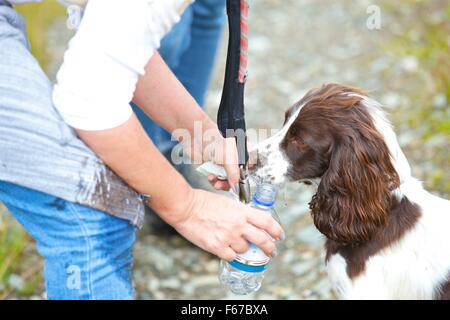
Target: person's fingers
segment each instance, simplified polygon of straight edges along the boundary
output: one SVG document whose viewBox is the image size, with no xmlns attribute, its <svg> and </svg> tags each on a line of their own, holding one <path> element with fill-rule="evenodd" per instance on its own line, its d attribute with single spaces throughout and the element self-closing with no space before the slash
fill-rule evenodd
<svg viewBox="0 0 450 320">
<path fill-rule="evenodd" d="M 260 212 L 255 211 L 257 210 L 253 210 L 248 212 L 247 217 L 247 221 L 252 224 L 258 228 L 267 232 L 273 239 L 278 240 L 285 240 L 285 235 L 279 223 L 274 220 L 271 216 L 263 214 Z"/>
<path fill-rule="evenodd" d="M 226 181 L 217 180 L 213 185 L 213 187 L 217 190 L 224 190 L 226 191 L 230 189 L 229 183 Z"/>
<path fill-rule="evenodd" d="M 225 170 L 227 173 L 228 182 L 233 189 L 235 189 L 237 184 L 238 184 L 240 175 L 239 171 L 238 160 L 238 156 L 235 138 L 226 138 L 226 154 L 223 165 Z"/>
<path fill-rule="evenodd" d="M 255 167 L 256 167 L 258 155 L 256 147 L 251 143 L 249 142 L 248 141 L 247 146 L 249 156 L 248 163 L 248 168 L 251 169 Z"/>
<path fill-rule="evenodd" d="M 220 258 L 227 261 L 231 261 L 235 260 L 236 256 L 236 252 L 231 248 L 229 247 L 227 247 L 217 252 L 211 252 L 216 255 Z"/>
<path fill-rule="evenodd" d="M 224 165 L 226 172 L 227 170 L 228 180 L 228 184 L 237 194 L 239 191 L 239 178 L 240 176 L 239 171 L 239 167 L 236 165 Z"/>
<path fill-rule="evenodd" d="M 213 175 L 209 175 L 208 178 L 209 183 L 217 190 L 224 190 L 226 191 L 230 189 L 230 187 L 228 181 L 225 181 L 220 179 Z"/>
<path fill-rule="evenodd" d="M 233 186 L 233 190 L 234 188 L 236 192 L 239 181 L 240 174 L 239 173 L 239 167 L 236 165 L 226 165 L 225 168 L 228 174 L 228 182 L 230 186 Z"/>
<path fill-rule="evenodd" d="M 262 231 L 254 226 L 249 224 L 244 231 L 243 236 L 249 241 L 264 251 L 267 256 L 272 257 L 276 256 L 276 248 L 275 244 L 273 240 L 266 232 Z"/>
<path fill-rule="evenodd" d="M 237 241 L 230 246 L 236 253 L 240 254 L 244 253 L 249 250 L 249 245 L 247 241 L 241 238 L 239 241 Z"/>
<path fill-rule="evenodd" d="M 249 153 L 248 168 L 250 169 L 254 169 L 257 165 L 258 156 L 256 151 L 254 151 Z"/>
</svg>

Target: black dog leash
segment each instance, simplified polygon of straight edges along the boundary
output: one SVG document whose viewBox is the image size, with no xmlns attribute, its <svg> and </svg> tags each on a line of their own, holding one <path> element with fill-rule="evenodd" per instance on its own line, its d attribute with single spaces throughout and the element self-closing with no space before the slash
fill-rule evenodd
<svg viewBox="0 0 450 320">
<path fill-rule="evenodd" d="M 240 172 L 239 193 L 239 197 L 242 202 L 246 203 L 250 203 L 250 191 L 248 179 L 248 158 L 246 128 L 244 106 L 244 91 L 247 74 L 248 30 L 248 5 L 246 0 L 227 0 L 227 11 L 229 27 L 229 37 L 225 77 L 221 101 L 219 108 L 217 120 L 219 129 L 225 138 L 233 137 L 236 139 L 238 154 Z"/>
</svg>

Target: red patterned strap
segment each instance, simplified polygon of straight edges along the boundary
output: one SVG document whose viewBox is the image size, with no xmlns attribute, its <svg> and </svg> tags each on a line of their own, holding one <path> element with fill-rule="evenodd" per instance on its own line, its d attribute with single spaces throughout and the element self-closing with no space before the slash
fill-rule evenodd
<svg viewBox="0 0 450 320">
<path fill-rule="evenodd" d="M 241 9 L 241 20 L 240 24 L 241 28 L 240 53 L 240 63 L 238 79 L 240 83 L 245 83 L 247 75 L 248 57 L 248 34 L 249 30 L 248 23 L 248 18 L 249 6 L 246 0 L 242 0 L 240 5 Z"/>
</svg>

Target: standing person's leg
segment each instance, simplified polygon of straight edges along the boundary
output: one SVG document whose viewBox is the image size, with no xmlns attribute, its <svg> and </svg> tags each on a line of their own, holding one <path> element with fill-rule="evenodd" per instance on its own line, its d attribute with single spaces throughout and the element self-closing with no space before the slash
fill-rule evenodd
<svg viewBox="0 0 450 320">
<path fill-rule="evenodd" d="M 203 107 L 206 93 L 210 80 L 221 35 L 225 18 L 225 0 L 197 0 L 193 5 L 189 7 L 183 15 L 180 21 L 162 41 L 160 51 L 161 55 L 177 77 L 199 104 Z M 135 111 L 148 134 L 162 153 L 168 154 L 177 142 L 171 141 L 171 135 L 157 125 L 142 112 L 139 108 L 135 107 Z"/>
<path fill-rule="evenodd" d="M 187 50 L 183 53 L 177 66 L 172 69 L 179 79 L 190 93 L 196 100 L 200 106 L 204 107 L 206 91 L 209 85 L 220 40 L 225 19 L 225 0 L 197 0 L 192 6 L 193 14 L 190 37 L 190 44 Z"/>
<path fill-rule="evenodd" d="M 69 202 L 59 198 L 10 183 L 0 181 L 0 199 L 11 213 L 35 240 L 39 254 L 44 258 L 44 271 L 46 291 L 49 299 L 87 300 L 96 299 L 106 300 L 119 299 L 133 299 L 134 295 L 132 284 L 132 250 L 135 239 L 135 228 L 128 221 L 116 218 L 103 212 Z"/>
</svg>

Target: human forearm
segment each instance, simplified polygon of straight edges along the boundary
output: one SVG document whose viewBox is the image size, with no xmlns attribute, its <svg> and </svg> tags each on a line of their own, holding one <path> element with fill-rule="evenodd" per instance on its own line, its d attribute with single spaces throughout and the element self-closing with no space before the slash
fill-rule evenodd
<svg viewBox="0 0 450 320">
<path fill-rule="evenodd" d="M 238 183 L 239 175 L 237 164 L 237 156 L 234 138 L 224 139 L 219 131 L 215 122 L 209 118 L 174 75 L 162 59 L 156 52 L 147 65 L 145 75 L 139 78 L 133 101 L 153 120 L 170 132 L 174 134 L 174 138 L 178 139 L 193 161 L 197 164 L 207 161 L 213 161 L 224 166 L 227 171 L 230 185 L 234 187 Z M 220 183 L 220 188 L 228 188 L 227 184 Z"/>
<path fill-rule="evenodd" d="M 126 123 L 116 128 L 100 131 L 92 131 L 76 130 L 79 135 L 100 158 L 128 184 L 138 192 L 150 195 L 152 200 L 150 204 L 156 212 L 160 214 L 162 218 L 171 223 L 181 219 L 183 214 L 188 211 L 188 206 L 192 199 L 192 189 L 184 179 L 169 163 L 160 153 L 145 133 L 136 117 L 133 115 Z M 177 194 L 177 201 L 172 197 Z"/>
</svg>

